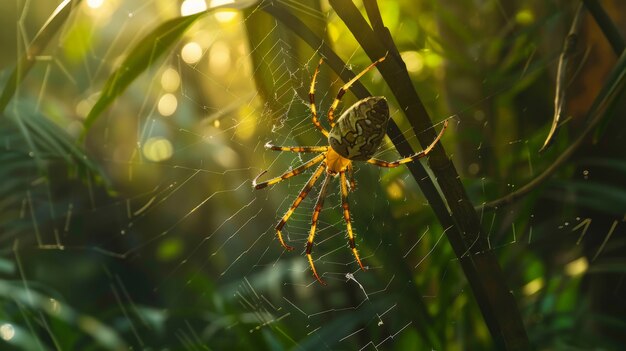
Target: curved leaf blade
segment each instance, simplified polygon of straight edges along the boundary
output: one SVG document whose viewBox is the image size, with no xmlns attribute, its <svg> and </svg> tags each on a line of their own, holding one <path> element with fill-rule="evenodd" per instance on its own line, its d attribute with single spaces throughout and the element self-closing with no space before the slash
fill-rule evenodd
<svg viewBox="0 0 626 351">
<path fill-rule="evenodd" d="M 83 0 L 64 0 L 54 11 L 36 35 L 24 54 L 19 60 L 0 96 L 0 112 L 3 112 L 19 86 L 22 79 L 28 73 L 35 63 L 35 58 L 45 49 L 52 38 L 63 25 L 73 10 Z"/>
<path fill-rule="evenodd" d="M 187 29 L 197 20 L 209 12 L 221 9 L 243 9 L 257 3 L 259 0 L 242 0 L 234 3 L 213 7 L 205 11 L 183 17 L 174 18 L 163 23 L 153 30 L 147 35 L 134 47 L 118 69 L 110 76 L 104 87 L 98 100 L 92 108 L 85 120 L 83 132 L 81 136 L 82 141 L 85 137 L 87 132 L 93 124 L 102 113 L 118 96 L 122 94 L 131 83 L 165 53 L 169 50 L 174 43 L 178 42 Z"/>
<path fill-rule="evenodd" d="M 170 48 L 198 18 L 200 18 L 205 12 L 192 15 L 173 19 L 161 24 L 144 38 L 134 47 L 118 69 L 110 76 L 103 89 L 99 98 L 89 113 L 84 123 L 84 129 L 80 139 L 84 138 L 86 133 L 103 111 L 114 101 L 117 96 L 121 95 L 132 82 L 143 72 L 148 68 Z"/>
</svg>

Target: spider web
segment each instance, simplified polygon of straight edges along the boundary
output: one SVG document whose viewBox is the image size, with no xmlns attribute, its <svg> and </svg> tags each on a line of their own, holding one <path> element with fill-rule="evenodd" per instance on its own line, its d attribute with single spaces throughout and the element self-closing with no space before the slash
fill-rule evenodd
<svg viewBox="0 0 626 351">
<path fill-rule="evenodd" d="M 89 136 L 88 149 L 111 181 L 118 194 L 107 194 L 99 184 L 77 184 L 70 192 L 58 193 L 56 186 L 34 175 L 13 209 L 28 235 L 5 232 L 3 241 L 14 245 L 10 255 L 28 292 L 32 280 L 55 287 L 62 305 L 73 306 L 57 273 L 79 262 L 90 267 L 87 277 L 76 272 L 66 280 L 72 284 L 81 277 L 92 283 L 101 274 L 103 306 L 85 308 L 84 313 L 122 324 L 112 327 L 129 346 L 160 347 L 165 340 L 159 330 L 171 329 L 181 346 L 191 349 L 200 345 L 229 346 L 244 330 L 252 348 L 255 341 L 297 349 L 391 349 L 395 344 L 415 342 L 425 321 L 415 310 L 420 302 L 404 307 L 406 300 L 423 301 L 430 314 L 444 314 L 447 325 L 468 323 L 455 313 L 471 300 L 464 277 L 441 228 L 413 178 L 404 167 L 388 170 L 361 163 L 355 163 L 356 190 L 349 197 L 356 243 L 368 272 L 360 271 L 348 247 L 337 178 L 332 181 L 319 221 L 313 254 L 318 272 L 330 285 L 324 288 L 314 280 L 303 252 L 321 179 L 291 217 L 283 231 L 286 241 L 297 249 L 286 253 L 277 242 L 274 226 L 296 198 L 313 169 L 266 189 L 253 191 L 250 181 L 265 169 L 271 178 L 305 162 L 313 155 L 264 150 L 269 140 L 278 145 L 326 145 L 323 137 L 312 125 L 307 101 L 302 98 L 320 56 L 315 50 L 303 58 L 286 38 L 277 41 L 264 53 L 265 44 L 249 47 L 245 27 L 259 9 L 246 18 L 241 12 L 228 19 L 212 15 L 194 25 L 170 54 L 143 74 L 103 116 Z M 87 1 L 65 26 L 56 46 L 31 75 L 40 78 L 26 81 L 24 91 L 35 91 L 36 111 L 49 113 L 70 133 L 77 133 L 85 113 L 97 98 L 98 89 L 124 55 L 163 19 L 180 15 L 179 3 L 155 1 Z M 491 250 L 523 250 L 533 245 L 533 219 L 519 219 L 505 211 L 478 211 Z M 522 148 L 530 155 L 522 172 L 536 173 L 527 139 L 505 136 L 498 145 L 483 146 L 480 140 L 467 142 L 476 160 L 468 171 L 474 198 L 487 201 L 489 183 L 476 168 L 486 146 L 519 155 Z M 476 106 L 500 96 L 505 90 L 499 87 L 473 99 L 471 107 L 433 108 L 437 132 L 446 118 L 452 125 L 447 134 L 460 133 L 481 118 Z M 322 122 L 341 82 L 323 65 L 315 95 Z M 336 15 L 285 0 L 284 4 L 307 20 L 328 19 L 334 29 L 343 25 Z M 337 49 L 355 73 L 369 63 L 355 43 Z M 270 66 L 277 69 L 268 71 L 272 89 L 267 102 L 258 91 L 253 74 Z M 417 139 L 393 101 L 390 112 L 415 150 L 419 150 Z M 18 2 L 16 13 L 27 19 L 41 14 L 33 9 L 37 1 Z M 35 32 L 23 19 L 19 19 L 18 48 Z M 399 157 L 388 139 L 375 157 L 391 160 Z M 580 229 L 585 217 L 553 222 L 554 227 Z M 360 80 L 367 86 L 380 86 L 381 77 L 374 69 Z M 427 106 L 445 106 L 444 96 L 426 93 Z M 277 21 L 267 33 L 268 40 L 286 29 Z M 66 42 L 79 39 L 79 52 L 67 51 Z M 356 99 L 348 93 L 340 107 L 346 109 Z M 443 140 L 454 162 L 460 162 L 445 141 L 455 137 L 446 135 Z M 526 59 L 526 67 L 533 67 L 535 58 L 531 52 Z M 108 317 L 98 311 L 111 308 L 116 317 Z M 51 339 L 61 336 L 54 329 L 46 328 Z M 525 177 L 509 181 L 511 191 Z M 200 48 L 198 60 L 185 56 Z M 380 88 L 376 95 L 390 95 L 388 88 Z M 405 51 L 421 52 L 419 43 Z M 14 323 L 13 329 L 29 334 Z M 44 322 L 51 317 L 32 317 Z M 88 27 L 82 36 L 77 28 Z"/>
</svg>

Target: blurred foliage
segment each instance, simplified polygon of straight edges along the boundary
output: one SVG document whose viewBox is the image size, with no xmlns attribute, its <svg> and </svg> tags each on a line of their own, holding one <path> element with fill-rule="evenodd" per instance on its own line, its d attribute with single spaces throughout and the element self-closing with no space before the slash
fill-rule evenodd
<svg viewBox="0 0 626 351">
<path fill-rule="evenodd" d="M 237 9 L 235 13 L 213 8 L 182 18 L 181 9 L 204 1 L 33 1 L 2 2 L 2 46 L 7 48 L 0 57 L 4 112 L 0 116 L 0 241 L 0 336 L 3 349 L 206 349 L 286 350 L 291 349 L 495 349 L 491 335 L 440 223 L 405 167 L 382 172 L 363 165 L 357 169 L 358 190 L 349 196 L 360 250 L 371 269 L 352 280 L 336 272 L 354 268 L 345 245 L 338 195 L 331 193 L 321 232 L 329 236 L 314 247 L 321 271 L 329 272 L 330 287 L 314 286 L 303 256 L 293 253 L 282 255 L 272 227 L 294 197 L 304 180 L 253 194 L 249 180 L 268 166 L 274 174 L 302 162 L 297 156 L 263 150 L 263 143 L 314 145 L 326 143 L 309 124 L 308 84 L 323 49 L 309 47 L 290 26 L 273 17 L 266 1 L 206 2 Z M 579 65 L 568 83 L 563 119 L 550 149 L 538 154 L 552 122 L 557 63 L 578 2 L 525 0 L 470 2 L 422 0 L 379 1 L 381 15 L 433 122 L 449 118 L 452 125 L 442 140 L 480 217 L 490 252 L 496 255 L 519 308 L 533 349 L 620 349 L 626 342 L 625 260 L 626 168 L 623 53 L 617 52 L 625 30 L 626 5 L 616 0 L 598 2 L 609 16 L 598 15 L 598 7 L 584 17 L 574 61 Z M 356 72 L 371 62 L 352 34 L 326 1 L 276 2 L 330 48 Z M 524 196 L 502 207 L 487 210 L 479 205 L 509 194 L 532 181 L 572 147 L 596 116 L 603 132 L 582 139 L 570 158 Z M 319 111 L 326 111 L 342 81 L 323 64 L 316 90 Z M 414 150 L 421 148 L 398 102 L 391 101 L 392 116 Z M 293 241 L 306 236 L 311 204 L 304 204 L 290 224 Z M 373 95 L 392 96 L 378 72 L 361 79 Z M 612 97 L 611 104 L 600 103 L 598 114 L 588 115 L 599 94 Z M 397 157 L 388 145 L 382 157 Z M 347 93 L 343 107 L 357 100 Z"/>
</svg>

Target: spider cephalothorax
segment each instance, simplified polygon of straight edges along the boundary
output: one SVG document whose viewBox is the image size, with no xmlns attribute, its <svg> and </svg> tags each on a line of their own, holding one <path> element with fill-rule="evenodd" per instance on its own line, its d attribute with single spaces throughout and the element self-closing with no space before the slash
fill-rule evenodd
<svg viewBox="0 0 626 351">
<path fill-rule="evenodd" d="M 327 114 L 331 128 L 330 132 L 319 123 L 314 96 L 316 79 L 322 61 L 321 59 L 313 75 L 309 92 L 310 105 L 313 125 L 328 139 L 329 146 L 301 146 L 289 147 L 266 144 L 266 148 L 278 151 L 311 152 L 320 154 L 296 168 L 278 177 L 260 183 L 256 182 L 266 171 L 258 175 L 253 182 L 254 189 L 261 189 L 302 173 L 307 169 L 319 164 L 293 203 L 276 226 L 278 240 L 286 250 L 294 249 L 285 243 L 282 234 L 282 229 L 290 217 L 312 189 L 318 179 L 325 173 L 325 175 L 312 216 L 311 227 L 306 246 L 306 255 L 314 276 L 320 283 L 325 284 L 318 274 L 311 254 L 318 220 L 330 181 L 339 175 L 343 214 L 347 230 L 348 241 L 356 261 L 361 269 L 365 270 L 358 253 L 352 228 L 348 201 L 347 200 L 348 192 L 355 190 L 355 183 L 352 177 L 352 161 L 362 161 L 382 167 L 393 168 L 426 156 L 440 139 L 447 126 L 447 120 L 443 122 L 443 127 L 433 142 L 423 151 L 393 162 L 383 161 L 372 157 L 382 143 L 390 116 L 387 102 L 384 97 L 370 97 L 360 100 L 346 110 L 335 123 L 334 113 L 341 99 L 349 87 L 364 74 L 386 58 L 385 56 L 373 63 L 341 87 Z M 350 181 L 347 180 L 346 173 L 350 175 Z"/>
</svg>

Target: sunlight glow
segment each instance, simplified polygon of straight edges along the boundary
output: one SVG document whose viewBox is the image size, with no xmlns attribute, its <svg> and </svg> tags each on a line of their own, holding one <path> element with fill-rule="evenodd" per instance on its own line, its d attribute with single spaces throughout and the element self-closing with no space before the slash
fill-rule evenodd
<svg viewBox="0 0 626 351">
<path fill-rule="evenodd" d="M 154 137 L 147 140 L 143 147 L 143 153 L 146 159 L 154 162 L 158 162 L 166 160 L 170 158 L 173 154 L 173 147 L 171 143 L 168 139 L 161 137 Z"/>
<path fill-rule="evenodd" d="M 256 122 L 258 117 L 255 110 L 251 107 L 245 106 L 239 109 L 238 117 L 238 122 L 235 134 L 239 139 L 246 140 L 254 136 L 256 128 Z"/>
<path fill-rule="evenodd" d="M 93 106 L 93 103 L 92 103 L 86 99 L 83 99 L 78 102 L 75 109 L 76 114 L 82 118 L 85 118 L 88 114 Z"/>
<path fill-rule="evenodd" d="M 528 296 L 528 295 L 532 295 L 538 292 L 544 285 L 544 283 L 543 278 L 540 277 L 533 280 L 527 284 L 522 288 L 524 294 Z"/>
<path fill-rule="evenodd" d="M 212 73 L 222 75 L 228 72 L 231 66 L 231 54 L 230 49 L 228 45 L 222 41 L 218 41 L 210 48 L 209 61 L 209 67 Z"/>
<path fill-rule="evenodd" d="M 474 176 L 477 175 L 480 170 L 480 165 L 477 163 L 472 163 L 468 166 L 468 170 L 469 174 Z"/>
<path fill-rule="evenodd" d="M 161 79 L 161 85 L 163 89 L 168 92 L 172 92 L 176 91 L 179 87 L 181 81 L 180 76 L 176 70 L 170 67 L 165 70 L 162 74 Z"/>
<path fill-rule="evenodd" d="M 7 341 L 12 339 L 15 335 L 15 331 L 14 327 L 10 324 L 9 323 L 5 323 L 0 326 L 0 336 L 3 340 Z"/>
<path fill-rule="evenodd" d="M 203 0 L 186 0 L 182 3 L 181 8 L 181 15 L 184 16 L 192 15 L 203 11 L 207 10 L 207 6 L 205 1 Z"/>
<path fill-rule="evenodd" d="M 574 276 L 582 274 L 587 271 L 589 265 L 587 260 L 585 256 L 575 260 L 567 264 L 564 269 L 566 274 L 570 276 Z"/>
<path fill-rule="evenodd" d="M 174 259 L 180 256 L 184 249 L 184 245 L 183 241 L 178 238 L 172 238 L 167 240 L 160 244 L 157 250 L 157 256 L 160 260 L 167 261 Z"/>
<path fill-rule="evenodd" d="M 423 70 L 424 66 L 424 58 L 419 52 L 415 51 L 406 51 L 401 53 L 401 56 L 406 65 L 408 71 L 412 73 L 419 73 Z"/>
<path fill-rule="evenodd" d="M 51 298 L 49 298 L 48 303 L 48 311 L 51 313 L 56 314 L 58 315 L 61 310 L 61 305 L 58 300 Z"/>
<path fill-rule="evenodd" d="M 177 109 L 178 105 L 176 96 L 170 93 L 166 93 L 159 99 L 158 106 L 158 110 L 161 115 L 166 117 L 174 114 Z"/>
<path fill-rule="evenodd" d="M 399 183 L 394 181 L 387 186 L 386 191 L 389 198 L 394 200 L 398 200 L 402 198 L 403 194 L 403 188 Z"/>
<path fill-rule="evenodd" d="M 182 60 L 189 64 L 194 64 L 200 61 L 202 57 L 203 52 L 202 48 L 198 43 L 194 42 L 189 42 L 182 48 L 181 52 Z"/>
<path fill-rule="evenodd" d="M 213 145 L 215 151 L 212 155 L 214 160 L 222 167 L 226 169 L 234 168 L 238 166 L 239 161 L 239 157 L 236 151 L 229 147 L 225 145 Z"/>
<path fill-rule="evenodd" d="M 520 11 L 516 13 L 515 18 L 516 22 L 522 25 L 529 25 L 533 23 L 535 19 L 534 17 L 535 17 L 532 11 L 527 9 L 525 10 L 520 10 Z"/>
<path fill-rule="evenodd" d="M 98 100 L 100 96 L 100 93 L 93 93 L 88 97 L 79 101 L 75 107 L 75 111 L 78 116 L 82 118 L 85 118 L 89 113 L 95 104 Z"/>
<path fill-rule="evenodd" d="M 103 5 L 104 1 L 105 0 L 87 0 L 87 6 L 93 9 L 95 9 L 99 8 Z"/>
<path fill-rule="evenodd" d="M 238 14 L 238 12 L 234 10 L 219 10 L 215 12 L 215 16 L 218 21 L 224 23 L 229 22 L 235 19 Z M 210 3 L 209 8 L 213 8 L 221 5 L 232 4 L 236 1 L 232 0 L 211 0 Z"/>
<path fill-rule="evenodd" d="M 443 64 L 444 61 L 442 57 L 437 53 L 427 49 L 423 50 L 422 54 L 424 57 L 424 61 L 425 65 L 433 69 L 440 68 Z"/>
</svg>

